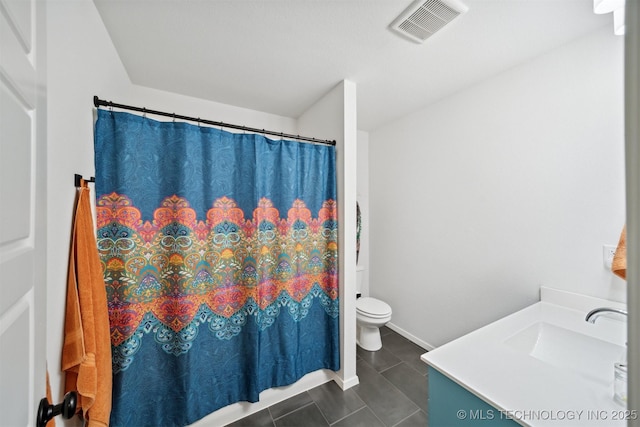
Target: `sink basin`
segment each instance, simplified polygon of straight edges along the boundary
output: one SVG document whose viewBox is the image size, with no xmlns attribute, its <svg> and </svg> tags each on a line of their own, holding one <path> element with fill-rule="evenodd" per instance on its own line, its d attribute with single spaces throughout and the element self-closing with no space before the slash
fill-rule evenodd
<svg viewBox="0 0 640 427">
<path fill-rule="evenodd" d="M 504 341 L 506 345 L 517 351 L 521 352 L 557 368 L 577 373 L 583 377 L 608 386 L 613 382 L 613 363 L 620 361 L 626 351 L 625 347 L 608 342 L 545 322 L 537 322 Z"/>
<path fill-rule="evenodd" d="M 602 317 L 594 324 L 585 322 L 585 315 L 596 307 L 627 308 L 622 303 L 570 292 L 542 287 L 540 293 L 541 301 L 458 338 L 422 355 L 421 359 L 448 378 L 497 411 L 522 412 L 523 416 L 514 420 L 518 423 L 530 427 L 583 427 L 588 426 L 627 427 L 624 417 L 615 420 L 612 415 L 625 408 L 615 399 L 614 364 L 622 360 L 626 350 L 625 341 L 627 337 L 626 323 L 618 317 Z M 581 417 L 559 419 L 554 416 L 568 410 L 584 411 Z M 448 406 L 447 409 L 452 425 L 464 424 Z M 587 413 L 606 415 L 609 418 L 590 418 Z M 547 419 L 536 415 L 550 415 Z M 467 417 L 468 424 L 475 424 Z M 490 421 L 486 425 L 497 423 Z"/>
</svg>

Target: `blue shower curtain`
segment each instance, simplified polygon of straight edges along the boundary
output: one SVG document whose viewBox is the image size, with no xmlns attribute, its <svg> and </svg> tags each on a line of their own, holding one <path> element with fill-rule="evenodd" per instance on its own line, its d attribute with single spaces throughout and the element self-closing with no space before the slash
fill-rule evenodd
<svg viewBox="0 0 640 427">
<path fill-rule="evenodd" d="M 338 267 L 335 147 L 269 139 L 262 135 L 229 133 L 223 130 L 184 123 L 161 122 L 128 113 L 99 110 L 95 131 L 96 198 L 99 248 L 107 290 L 113 357 L 113 403 L 111 426 L 185 426 L 226 405 L 240 401 L 257 402 L 261 390 L 291 384 L 309 372 L 324 368 L 339 370 Z"/>
</svg>

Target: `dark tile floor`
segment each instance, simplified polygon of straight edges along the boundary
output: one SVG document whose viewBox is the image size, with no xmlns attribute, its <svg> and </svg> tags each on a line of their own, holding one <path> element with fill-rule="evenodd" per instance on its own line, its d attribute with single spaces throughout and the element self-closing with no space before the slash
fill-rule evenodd
<svg viewBox="0 0 640 427">
<path fill-rule="evenodd" d="M 383 348 L 376 352 L 369 352 L 357 347 L 357 372 L 360 384 L 343 392 L 334 382 L 327 383 L 288 399 L 231 424 L 226 427 L 254 426 L 259 427 L 360 427 L 423 427 L 427 425 L 427 366 L 419 359 L 425 350 L 388 328 L 384 326 L 381 330 Z"/>
</svg>

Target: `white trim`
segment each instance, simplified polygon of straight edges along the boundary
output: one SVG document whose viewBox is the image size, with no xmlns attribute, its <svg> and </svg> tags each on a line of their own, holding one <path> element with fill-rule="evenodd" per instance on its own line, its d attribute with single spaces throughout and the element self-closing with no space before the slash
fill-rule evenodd
<svg viewBox="0 0 640 427">
<path fill-rule="evenodd" d="M 343 380 L 341 376 L 337 375 L 335 375 L 334 380 L 336 383 L 343 391 L 355 386 L 359 384 L 359 379 L 358 375 L 350 377 L 349 379 Z"/>
<path fill-rule="evenodd" d="M 434 350 L 437 347 L 424 341 L 412 334 L 392 323 L 387 323 L 387 327 L 392 330 L 419 346 L 428 351 Z"/>
</svg>

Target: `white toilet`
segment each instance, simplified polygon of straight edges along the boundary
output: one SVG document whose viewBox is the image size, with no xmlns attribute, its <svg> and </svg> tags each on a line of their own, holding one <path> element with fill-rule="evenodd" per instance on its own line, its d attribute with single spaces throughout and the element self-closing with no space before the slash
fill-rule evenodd
<svg viewBox="0 0 640 427">
<path fill-rule="evenodd" d="M 357 331 L 356 340 L 358 345 L 363 349 L 369 351 L 378 351 L 382 346 L 379 328 L 383 326 L 391 320 L 392 310 L 388 304 L 380 300 L 370 297 L 361 297 L 356 300 L 356 317 Z M 358 267 L 357 272 L 357 289 L 359 294 L 361 291 L 364 273 L 364 269 Z"/>
</svg>

